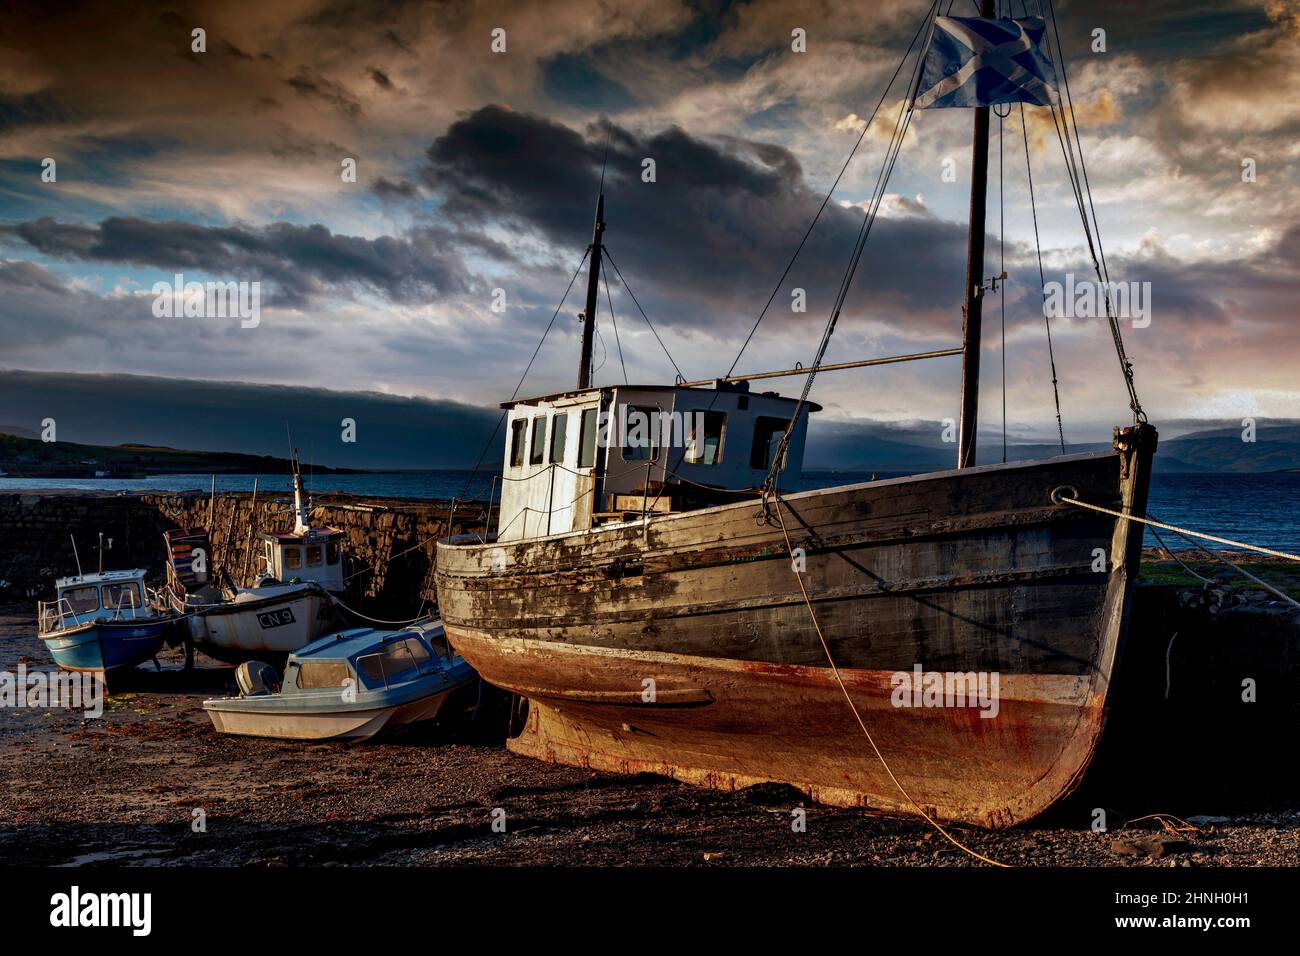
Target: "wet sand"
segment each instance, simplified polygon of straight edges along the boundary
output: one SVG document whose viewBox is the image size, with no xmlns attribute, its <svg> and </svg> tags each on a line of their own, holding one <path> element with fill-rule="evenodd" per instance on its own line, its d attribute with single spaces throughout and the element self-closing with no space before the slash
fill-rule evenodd
<svg viewBox="0 0 1300 956">
<path fill-rule="evenodd" d="M 762 786 L 731 794 L 697 789 L 653 776 L 623 777 L 545 764 L 506 752 L 500 737 L 505 722 L 489 693 L 471 721 L 473 694 L 448 724 L 413 727 L 365 744 L 305 744 L 218 735 L 201 708 L 202 699 L 225 692 L 233 672 L 198 655 L 199 670 L 185 676 L 179 649 L 161 655 L 162 673 L 147 665 L 115 685 L 101 718 L 86 721 L 79 712 L 0 708 L 0 860 L 11 865 L 658 865 L 978 865 L 922 821 L 812 805 L 790 787 Z M 1071 800 L 1040 823 L 995 834 L 956 827 L 951 831 L 972 848 L 1006 864 L 1036 866 L 1243 866 L 1300 864 L 1300 811 L 1294 805 L 1200 823 L 1184 837 L 1190 846 L 1165 858 L 1120 855 L 1111 848 L 1114 839 L 1159 833 L 1155 820 L 1123 826 L 1124 811 L 1109 810 L 1110 833 L 1091 832 L 1091 802 Z M 0 669 L 52 667 L 38 638 L 31 605 L 0 606 Z M 795 832 L 795 809 L 806 811 L 806 832 Z M 504 810 L 505 833 L 492 829 L 496 810 Z M 196 811 L 201 811 L 205 829 L 195 830 Z"/>
</svg>

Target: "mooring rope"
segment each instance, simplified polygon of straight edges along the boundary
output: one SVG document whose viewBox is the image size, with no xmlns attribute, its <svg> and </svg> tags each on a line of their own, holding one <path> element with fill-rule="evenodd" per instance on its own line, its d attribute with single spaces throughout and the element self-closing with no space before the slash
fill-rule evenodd
<svg viewBox="0 0 1300 956">
<path fill-rule="evenodd" d="M 802 579 L 792 563 L 792 569 L 798 583 L 807 609 L 833 675 L 846 701 L 875 754 L 893 783 L 922 818 L 937 830 L 946 839 L 955 846 L 976 859 L 997 867 L 1009 868 L 1009 865 L 989 858 L 966 846 L 954 837 L 928 813 L 910 794 L 897 778 L 873 738 L 844 683 L 821 628 L 811 601 Z M 774 493 L 776 512 L 787 548 L 793 562 L 793 546 L 784 522 L 781 506 L 784 502 L 779 493 Z"/>
<path fill-rule="evenodd" d="M 1291 597 L 1280 590 L 1219 553 L 1205 547 L 1193 541 L 1185 535 L 1178 533 L 1182 538 L 1198 550 L 1208 555 L 1213 559 L 1226 565 L 1241 575 L 1251 580 L 1284 601 L 1300 608 L 1300 602 Z M 1187 571 L 1206 582 L 1206 586 L 1215 583 L 1194 572 L 1171 551 L 1170 552 Z M 1163 545 L 1163 541 L 1153 527 L 1152 532 Z"/>
<path fill-rule="evenodd" d="M 1072 504 L 1089 510 L 1167 530 L 1181 535 L 1195 537 L 1291 561 L 1300 562 L 1300 555 L 1266 548 L 1231 539 L 1194 531 L 1151 519 L 1129 514 L 1059 494 L 1055 492 L 1052 497 L 1054 502 Z"/>
<path fill-rule="evenodd" d="M 421 612 L 417 617 L 403 621 L 398 621 L 379 619 L 363 614 L 347 605 L 335 595 L 329 595 L 330 601 L 354 616 L 363 620 L 373 623 L 405 627 L 416 623 L 429 617 L 423 611 L 423 603 L 421 607 Z"/>
</svg>

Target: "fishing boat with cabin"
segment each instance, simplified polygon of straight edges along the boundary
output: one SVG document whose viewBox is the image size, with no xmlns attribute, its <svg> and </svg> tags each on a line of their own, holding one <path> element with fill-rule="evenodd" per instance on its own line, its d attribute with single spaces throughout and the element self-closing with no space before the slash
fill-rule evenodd
<svg viewBox="0 0 1300 956">
<path fill-rule="evenodd" d="M 296 453 L 293 458 L 293 526 L 285 530 L 260 532 L 262 570 L 253 587 L 237 587 L 227 573 L 214 571 L 207 532 L 201 529 L 178 530 L 165 534 L 169 559 L 169 585 L 177 612 L 188 615 L 189 634 L 193 644 L 215 660 L 233 664 L 261 657 L 283 661 L 285 655 L 338 628 L 342 623 L 334 598 L 344 592 L 343 531 L 311 524 Z"/>
<path fill-rule="evenodd" d="M 335 740 L 366 740 L 387 728 L 435 719 L 454 694 L 477 679 L 474 670 L 448 646 L 441 623 L 426 619 L 399 630 L 349 629 L 321 638 L 290 654 L 282 683 L 270 666 L 256 661 L 243 663 L 237 671 L 238 696 L 205 700 L 204 707 L 217 732 L 286 739 Z"/>
<path fill-rule="evenodd" d="M 1106 309 L 1133 415 L 1104 452 L 1064 454 L 1041 460 L 976 464 L 982 301 L 1005 277 L 989 278 L 984 256 L 990 106 L 1014 102 L 1054 111 L 1072 154 L 1080 148 L 1067 93 L 1061 96 L 1043 18 L 999 19 L 985 0 L 979 17 L 939 17 L 933 4 L 913 40 L 917 60 L 856 248 L 811 366 L 671 385 L 596 387 L 591 380 L 592 334 L 604 248 L 604 195 L 596 203 L 577 384 L 571 391 L 509 402 L 499 519 L 492 538 L 439 542 L 436 575 L 439 608 L 450 641 L 486 680 L 517 695 L 509 749 L 549 761 L 622 773 L 650 772 L 727 790 L 772 781 L 792 784 L 818 802 L 912 813 L 988 827 L 1013 825 L 1038 815 L 1076 788 L 1096 751 L 1122 664 L 1143 535 L 1128 517 L 1144 515 L 1156 435 L 1141 408 L 1117 322 Z M 826 365 L 823 358 L 914 113 L 927 106 L 973 109 L 973 151 L 968 252 L 960 348 Z M 960 355 L 963 363 L 954 469 L 817 490 L 800 490 L 812 381 L 818 372 Z M 798 398 L 756 391 L 752 383 L 787 375 L 806 379 Z M 1099 241 L 1082 180 L 1076 195 L 1091 249 Z"/>
<path fill-rule="evenodd" d="M 39 636 L 60 668 L 76 672 L 107 673 L 130 668 L 155 658 L 162 648 L 176 619 L 171 611 L 157 603 L 146 586 L 146 569 L 104 571 L 56 579 L 56 600 L 38 603 Z"/>
</svg>

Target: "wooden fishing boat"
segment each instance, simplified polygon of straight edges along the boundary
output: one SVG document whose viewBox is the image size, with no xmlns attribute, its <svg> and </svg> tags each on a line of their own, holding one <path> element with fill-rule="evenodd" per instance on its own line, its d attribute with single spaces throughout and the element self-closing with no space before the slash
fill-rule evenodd
<svg viewBox="0 0 1300 956">
<path fill-rule="evenodd" d="M 1134 424 L 1116 430 L 1110 451 L 975 466 L 988 106 L 975 108 L 975 155 L 963 348 L 909 358 L 963 355 L 961 419 L 955 470 L 812 491 L 798 489 L 810 401 L 752 392 L 744 376 L 663 387 L 591 386 L 591 336 L 602 251 L 603 195 L 597 206 L 577 390 L 509 403 L 498 531 L 488 539 L 439 542 L 436 575 L 440 614 L 452 643 L 486 680 L 518 695 L 509 748 L 542 759 L 621 773 L 652 772 L 711 787 L 734 788 L 769 781 L 789 783 L 819 802 L 914 813 L 990 827 L 1008 826 L 1039 814 L 1077 786 L 1097 747 L 1123 653 L 1142 536 L 1137 524 L 1078 506 L 1078 501 L 1138 516 L 1144 514 L 1156 433 L 1142 415 L 1116 325 L 1111 322 L 1134 409 Z M 622 424 L 640 411 L 662 423 L 646 442 L 628 442 Z M 817 372 L 841 299 L 813 366 L 749 378 Z M 676 422 L 688 436 L 683 454 L 673 453 Z"/>
</svg>

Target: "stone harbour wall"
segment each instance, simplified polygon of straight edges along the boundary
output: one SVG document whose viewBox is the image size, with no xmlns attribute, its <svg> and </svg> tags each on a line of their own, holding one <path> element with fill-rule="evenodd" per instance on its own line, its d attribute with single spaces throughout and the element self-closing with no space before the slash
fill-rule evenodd
<svg viewBox="0 0 1300 956">
<path fill-rule="evenodd" d="M 237 584 L 249 585 L 261 569 L 259 531 L 288 530 L 293 524 L 291 496 L 260 494 L 254 504 L 252 492 L 225 492 L 211 500 L 206 492 L 125 494 L 60 491 L 0 494 L 0 600 L 51 599 L 54 578 L 77 573 L 72 544 L 74 538 L 83 570 L 97 569 L 99 533 L 113 543 L 104 553 L 105 569 L 146 567 L 155 586 L 165 581 L 165 531 L 179 528 L 208 528 L 215 569 L 224 569 Z M 434 601 L 432 571 L 437 537 L 482 531 L 486 515 L 484 503 L 417 500 L 329 495 L 313 499 L 312 524 L 335 527 L 346 533 L 344 549 L 349 601 L 368 613 L 397 619 L 414 615 L 425 601 Z"/>
</svg>

